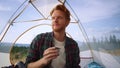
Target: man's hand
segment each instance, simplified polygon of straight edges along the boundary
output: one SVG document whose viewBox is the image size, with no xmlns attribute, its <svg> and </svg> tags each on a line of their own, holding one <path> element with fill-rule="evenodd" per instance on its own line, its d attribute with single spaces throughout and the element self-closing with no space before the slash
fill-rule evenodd
<svg viewBox="0 0 120 68">
<path fill-rule="evenodd" d="M 46 49 L 43 54 L 43 58 L 42 58 L 39 60 L 35 62 L 29 63 L 27 68 L 42 68 L 48 64 L 51 60 L 56 58 L 59 54 L 59 49 L 55 47 L 51 47 L 47 49 Z"/>
<path fill-rule="evenodd" d="M 55 47 L 51 47 L 49 48 L 44 51 L 42 60 L 43 60 L 45 65 L 47 65 L 51 60 L 56 58 L 59 54 L 59 49 Z"/>
</svg>

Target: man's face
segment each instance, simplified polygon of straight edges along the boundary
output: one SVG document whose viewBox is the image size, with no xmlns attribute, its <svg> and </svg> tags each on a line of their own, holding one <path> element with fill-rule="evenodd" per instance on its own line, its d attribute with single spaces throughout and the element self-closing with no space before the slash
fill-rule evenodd
<svg viewBox="0 0 120 68">
<path fill-rule="evenodd" d="M 65 17 L 65 15 L 62 11 L 58 10 L 54 10 L 53 14 L 52 15 L 52 27 L 53 31 L 60 32 L 60 31 L 64 31 L 66 27 L 69 22 Z"/>
</svg>

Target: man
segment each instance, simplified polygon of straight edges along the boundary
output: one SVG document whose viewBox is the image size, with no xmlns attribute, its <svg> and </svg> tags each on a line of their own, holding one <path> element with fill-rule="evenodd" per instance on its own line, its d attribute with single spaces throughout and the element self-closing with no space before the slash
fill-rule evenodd
<svg viewBox="0 0 120 68">
<path fill-rule="evenodd" d="M 80 68 L 79 64 L 80 62 L 79 52 L 79 48 L 76 42 L 72 39 L 67 37 L 65 31 L 65 30 L 68 25 L 70 21 L 70 13 L 68 9 L 63 5 L 60 4 L 58 5 L 54 8 L 53 9 L 50 14 L 51 14 L 52 20 L 52 26 L 53 32 L 43 33 L 36 36 L 32 42 L 30 46 L 29 54 L 28 55 L 26 60 L 26 64 L 27 68 Z"/>
</svg>

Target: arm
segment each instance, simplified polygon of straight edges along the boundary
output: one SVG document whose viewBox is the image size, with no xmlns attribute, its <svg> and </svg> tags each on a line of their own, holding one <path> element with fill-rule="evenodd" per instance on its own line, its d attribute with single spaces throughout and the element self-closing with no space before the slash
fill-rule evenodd
<svg viewBox="0 0 120 68">
<path fill-rule="evenodd" d="M 81 68 L 79 64 L 80 64 L 80 55 L 79 54 L 80 52 L 77 42 L 72 39 L 68 38 L 67 37 L 66 43 L 66 47 L 65 45 L 66 51 L 66 58 L 67 56 L 66 61 L 67 59 L 66 64 L 68 65 L 65 65 L 69 68 Z"/>
<path fill-rule="evenodd" d="M 45 66 L 45 62 L 43 58 L 39 60 L 38 61 L 29 63 L 27 66 L 27 68 L 43 68 Z"/>
<path fill-rule="evenodd" d="M 79 65 L 81 60 L 80 59 L 80 52 L 79 47 L 77 47 L 76 52 L 76 59 L 75 57 L 77 67 L 75 68 L 81 68 L 80 65 Z"/>
<path fill-rule="evenodd" d="M 26 68 L 30 68 L 31 66 L 34 66 L 34 63 L 36 61 L 36 63 L 35 64 L 37 64 L 38 60 L 41 58 L 40 56 L 42 56 L 42 53 L 39 52 L 39 48 L 41 43 L 40 42 L 42 42 L 42 40 L 38 40 L 41 39 L 41 35 L 36 36 L 33 40 L 30 46 L 30 48 L 29 48 L 28 56 L 27 55 L 26 62 L 25 63 Z M 30 65 L 31 62 L 31 65 Z M 40 38 L 38 39 L 38 38 Z M 39 46 L 38 46 L 39 45 Z M 41 64 L 42 65 L 42 64 Z"/>
<path fill-rule="evenodd" d="M 51 47 L 47 49 L 46 49 L 43 54 L 44 55 L 43 58 L 39 59 L 38 61 L 34 62 L 28 64 L 28 68 L 42 68 L 48 64 L 51 60 L 56 58 L 59 54 L 59 52 L 55 47 Z"/>
<path fill-rule="evenodd" d="M 41 36 L 39 36 L 35 38 L 32 42 L 30 46 L 29 52 L 26 60 L 26 67 L 29 68 L 42 68 L 47 65 L 50 61 L 58 56 L 58 52 L 55 47 L 51 47 L 45 50 L 41 49 L 44 47 L 44 42 L 43 44 L 44 40 L 43 42 L 44 38 L 41 39 Z"/>
<path fill-rule="evenodd" d="M 81 68 L 80 65 L 80 60 L 81 62 L 80 57 L 80 50 L 77 43 L 76 41 L 72 47 L 72 52 L 73 54 L 72 55 L 73 59 L 72 64 L 72 68 Z"/>
</svg>

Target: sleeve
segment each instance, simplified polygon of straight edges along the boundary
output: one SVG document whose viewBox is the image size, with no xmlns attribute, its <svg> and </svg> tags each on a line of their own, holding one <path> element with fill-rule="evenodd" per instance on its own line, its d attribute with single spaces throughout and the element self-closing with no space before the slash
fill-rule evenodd
<svg viewBox="0 0 120 68">
<path fill-rule="evenodd" d="M 81 62 L 80 57 L 80 50 L 77 43 L 75 42 L 74 46 L 75 45 L 74 49 L 73 53 L 74 51 L 73 58 L 73 64 L 72 68 L 81 68 L 80 65 L 80 60 Z"/>
<path fill-rule="evenodd" d="M 41 36 L 39 35 L 35 37 L 31 43 L 30 46 L 26 60 L 25 64 L 26 68 L 29 63 L 37 61 L 39 59 L 41 58 L 39 56 L 43 54 L 39 52 L 39 46 L 42 44 L 39 42 L 43 41 L 41 40 Z"/>
<path fill-rule="evenodd" d="M 80 63 L 80 50 L 77 42 L 74 40 L 70 38 L 67 38 L 66 43 L 66 48 L 65 46 L 66 50 L 66 61 L 67 59 L 66 64 L 67 68 L 81 68 Z"/>
</svg>

